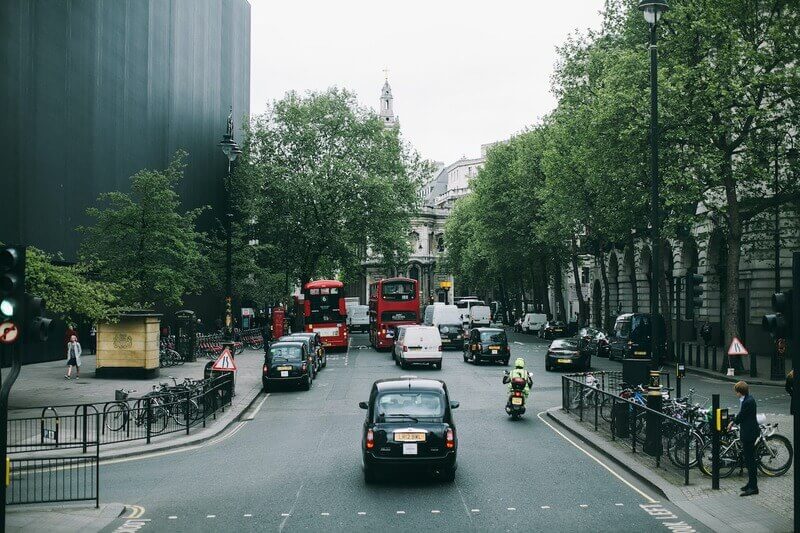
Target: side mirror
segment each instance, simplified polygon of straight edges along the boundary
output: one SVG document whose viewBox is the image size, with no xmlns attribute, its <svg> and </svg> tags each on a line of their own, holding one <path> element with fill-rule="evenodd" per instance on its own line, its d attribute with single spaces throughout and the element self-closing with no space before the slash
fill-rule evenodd
<svg viewBox="0 0 800 533">
<path fill-rule="evenodd" d="M 456 409 L 459 407 L 460 403 L 457 401 L 450 401 L 450 405 L 451 409 Z"/>
<path fill-rule="evenodd" d="M 362 401 L 357 405 L 362 409 L 368 409 L 368 405 L 367 402 L 363 401 Z"/>
</svg>

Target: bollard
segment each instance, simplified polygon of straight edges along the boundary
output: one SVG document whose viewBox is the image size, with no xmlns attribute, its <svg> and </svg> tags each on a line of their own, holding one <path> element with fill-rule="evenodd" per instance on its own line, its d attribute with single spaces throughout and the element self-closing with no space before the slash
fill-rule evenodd
<svg viewBox="0 0 800 533">
<path fill-rule="evenodd" d="M 688 347 L 688 360 L 689 364 L 693 364 L 693 344 L 689 344 Z"/>
<path fill-rule="evenodd" d="M 756 377 L 758 376 L 757 367 L 757 357 L 754 352 L 749 355 L 750 359 L 750 377 Z"/>
<path fill-rule="evenodd" d="M 712 415 L 714 419 L 712 421 L 712 489 L 719 490 L 719 464 L 720 442 L 720 433 L 721 429 L 719 425 L 720 420 L 718 419 L 720 412 L 719 406 L 720 398 L 720 394 L 712 394 Z"/>
<path fill-rule="evenodd" d="M 709 368 L 709 348 L 707 344 L 704 347 L 704 368 L 707 369 Z"/>
<path fill-rule="evenodd" d="M 696 347 L 695 362 L 695 366 L 699 368 L 700 366 L 701 368 L 701 358 L 700 347 L 698 344 Z"/>
<path fill-rule="evenodd" d="M 83 403 L 82 410 L 82 449 L 84 454 L 87 453 L 88 427 L 87 426 L 87 405 Z"/>
<path fill-rule="evenodd" d="M 718 368 L 717 365 L 717 347 L 716 345 L 712 347 L 712 369 L 715 370 Z"/>
<path fill-rule="evenodd" d="M 662 395 L 660 383 L 660 373 L 658 370 L 650 371 L 650 381 L 648 386 L 646 419 L 646 432 L 644 449 L 645 453 L 660 458 L 662 451 L 662 447 L 661 418 L 659 414 L 662 408 Z"/>
</svg>

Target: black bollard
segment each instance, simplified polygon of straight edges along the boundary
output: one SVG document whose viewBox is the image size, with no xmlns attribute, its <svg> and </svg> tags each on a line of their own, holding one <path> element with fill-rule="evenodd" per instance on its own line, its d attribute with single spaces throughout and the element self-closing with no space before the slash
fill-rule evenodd
<svg viewBox="0 0 800 533">
<path fill-rule="evenodd" d="M 717 490 L 719 489 L 719 461 L 720 445 L 721 419 L 721 413 L 719 408 L 720 396 L 719 394 L 712 394 L 712 414 L 713 418 L 712 423 L 712 489 Z"/>
</svg>

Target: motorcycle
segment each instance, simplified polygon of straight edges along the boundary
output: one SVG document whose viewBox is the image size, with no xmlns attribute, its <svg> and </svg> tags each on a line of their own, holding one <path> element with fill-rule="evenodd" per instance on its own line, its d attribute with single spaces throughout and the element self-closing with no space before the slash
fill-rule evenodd
<svg viewBox="0 0 800 533">
<path fill-rule="evenodd" d="M 511 383 L 511 389 L 505 409 L 507 414 L 514 420 L 519 419 L 521 415 L 525 413 L 526 409 L 526 398 L 524 393 L 526 386 L 532 386 L 532 373 L 528 372 L 526 378 L 517 377 L 511 378 L 508 370 L 504 371 L 503 384 Z"/>
</svg>

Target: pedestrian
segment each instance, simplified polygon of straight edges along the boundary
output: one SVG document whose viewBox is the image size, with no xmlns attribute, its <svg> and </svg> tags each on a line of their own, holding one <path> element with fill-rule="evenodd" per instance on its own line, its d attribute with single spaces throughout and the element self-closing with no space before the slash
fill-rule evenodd
<svg viewBox="0 0 800 533">
<path fill-rule="evenodd" d="M 78 337 L 78 333 L 76 329 L 74 324 L 67 323 L 67 326 L 64 337 L 64 349 L 66 349 L 73 336 Z"/>
<path fill-rule="evenodd" d="M 67 346 L 67 371 L 64 378 L 68 380 L 71 378 L 72 369 L 74 366 L 76 375 L 75 380 L 79 379 L 79 374 L 81 363 L 81 346 L 76 335 L 72 335 Z"/>
<path fill-rule="evenodd" d="M 97 331 L 96 326 L 93 324 L 90 328 L 89 334 L 90 338 L 90 345 L 91 353 L 96 355 L 97 347 L 96 341 Z"/>
<path fill-rule="evenodd" d="M 785 391 L 789 394 L 790 398 L 790 414 L 793 415 L 795 410 L 793 398 L 793 390 L 794 370 L 791 370 L 787 376 L 785 384 Z"/>
<path fill-rule="evenodd" d="M 196 332 L 199 333 L 204 333 L 204 326 L 201 318 L 198 318 L 196 324 Z"/>
<path fill-rule="evenodd" d="M 757 407 L 755 399 L 749 393 L 749 385 L 743 381 L 739 381 L 734 386 L 734 390 L 740 402 L 740 411 L 728 426 L 729 432 L 733 424 L 739 425 L 742 448 L 745 465 L 748 471 L 748 483 L 741 488 L 742 492 L 740 496 L 758 495 L 759 491 L 757 483 L 757 473 L 755 455 L 755 443 L 760 433 L 757 417 Z"/>
</svg>

